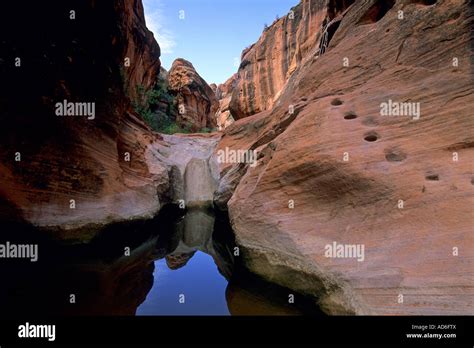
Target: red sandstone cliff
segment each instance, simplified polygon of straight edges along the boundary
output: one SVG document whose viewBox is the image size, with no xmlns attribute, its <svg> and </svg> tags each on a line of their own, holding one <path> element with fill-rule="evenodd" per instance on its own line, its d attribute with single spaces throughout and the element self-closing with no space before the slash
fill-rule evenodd
<svg viewBox="0 0 474 348">
<path fill-rule="evenodd" d="M 291 76 L 279 98 L 273 101 L 288 75 L 290 62 L 298 56 L 290 47 L 285 30 L 290 20 L 283 18 L 264 33 L 258 43 L 245 53 L 240 70 L 242 97 L 233 95 L 233 112 L 242 117 L 267 109 L 263 112 L 237 121 L 226 129 L 217 150 L 258 150 L 258 165 L 220 163 L 221 179 L 215 198 L 218 206 L 229 209 L 230 218 L 247 268 L 269 280 L 319 298 L 319 304 L 327 313 L 388 314 L 469 314 L 473 312 L 473 278 L 474 240 L 472 235 L 474 192 L 472 114 L 474 91 L 472 80 L 472 47 L 470 41 L 473 18 L 469 2 L 460 0 L 432 1 L 387 1 L 372 0 L 356 2 L 347 9 L 341 1 L 331 2 L 327 10 L 321 2 L 303 1 L 298 11 L 302 17 L 295 28 L 309 28 L 300 33 L 300 58 L 306 56 Z M 364 259 L 329 257 L 325 249 L 334 243 L 348 245 L 361 245 L 365 247 Z M 381 108 L 391 101 L 420 103 L 420 115 L 384 115 Z M 324 54 L 320 55 L 316 39 L 323 36 L 323 17 L 342 12 Z M 404 19 L 399 19 L 399 11 L 403 11 Z"/>
<path fill-rule="evenodd" d="M 219 107 L 216 113 L 216 118 L 217 126 L 219 130 L 223 130 L 235 121 L 231 113 L 230 108 L 230 104 L 232 97 L 232 93 L 236 86 L 237 82 L 238 75 L 235 74 L 222 84 L 217 85 L 215 93 L 219 102 Z"/>
<path fill-rule="evenodd" d="M 114 11 L 118 17 L 121 36 L 113 37 L 112 41 L 112 45 L 125 45 L 120 49 L 125 50 L 119 57 L 124 59 L 123 68 L 126 77 L 124 81 L 127 87 L 127 92 L 132 100 L 138 97 L 137 91 L 137 87 L 141 86 L 147 91 L 155 85 L 157 77 L 160 73 L 160 48 L 154 38 L 153 34 L 147 29 L 144 16 L 143 4 L 141 0 L 130 0 L 132 1 L 116 2 Z M 130 66 L 127 66 L 127 58 L 130 62 Z"/>
<path fill-rule="evenodd" d="M 26 22 L 31 31 L 10 30 L 0 43 L 2 54 L 0 73 L 2 77 L 1 114 L 0 184 L 1 218 L 25 221 L 34 225 L 57 230 L 57 236 L 71 240 L 86 240 L 94 235 L 95 228 L 109 222 L 151 216 L 159 210 L 168 190 L 168 169 L 151 153 L 148 145 L 157 139 L 131 109 L 128 94 L 133 96 L 136 84 L 151 88 L 160 67 L 160 49 L 145 25 L 141 1 L 91 1 L 68 4 L 60 0 L 47 7 L 38 3 L 30 4 L 27 13 L 17 4 L 1 19 L 2 24 Z M 76 103 L 90 103 L 95 109 L 95 116 L 57 116 L 56 103 L 65 101 Z M 15 66 L 15 56 L 21 59 L 21 66 Z M 77 235 L 77 228 L 88 226 Z M 130 65 L 125 64 L 128 57 Z"/>
<path fill-rule="evenodd" d="M 191 63 L 181 58 L 174 61 L 168 75 L 169 92 L 176 97 L 176 104 L 178 109 L 177 122 L 180 126 L 196 131 L 206 128 L 211 129 L 216 127 L 215 114 L 218 108 L 218 102 L 215 93 L 202 77 L 198 74 Z"/>
<path fill-rule="evenodd" d="M 238 70 L 238 83 L 232 94 L 232 99 L 230 103 L 230 111 L 236 120 L 271 108 L 281 93 L 287 81 L 308 56 L 313 56 L 318 49 L 322 35 L 321 28 L 328 22 L 350 5 L 354 1 L 314 0 L 302 0 L 298 5 L 292 8 L 288 15 L 275 21 L 271 26 L 264 30 L 259 40 L 254 44 L 242 52 L 240 66 Z"/>
<path fill-rule="evenodd" d="M 231 96 L 234 89 L 237 83 L 238 75 L 237 73 L 233 75 L 223 83 L 216 86 L 216 90 L 215 92 L 218 99 L 220 100 L 227 97 Z"/>
</svg>

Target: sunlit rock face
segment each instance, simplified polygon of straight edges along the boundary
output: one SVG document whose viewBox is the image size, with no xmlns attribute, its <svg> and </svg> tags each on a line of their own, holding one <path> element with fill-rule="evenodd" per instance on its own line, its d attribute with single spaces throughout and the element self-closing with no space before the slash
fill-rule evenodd
<svg viewBox="0 0 474 348">
<path fill-rule="evenodd" d="M 235 121 L 230 111 L 230 104 L 232 97 L 232 93 L 235 87 L 236 87 L 238 75 L 234 73 L 225 83 L 217 85 L 215 90 L 216 96 L 219 102 L 219 107 L 215 115 L 217 124 L 218 130 L 222 130 L 226 128 L 230 125 Z"/>
<path fill-rule="evenodd" d="M 472 300 L 473 220 L 473 121 L 470 107 L 474 102 L 471 65 L 472 47 L 469 42 L 472 25 L 472 12 L 467 1 L 400 1 L 394 2 L 360 1 L 344 9 L 343 2 L 330 2 L 327 24 L 335 18 L 339 22 L 322 53 L 316 44 L 313 54 L 300 63 L 271 109 L 237 121 L 226 129 L 216 149 L 258 149 L 257 166 L 224 163 L 219 166 L 221 180 L 216 195 L 221 206 L 227 205 L 234 230 L 248 268 L 266 279 L 317 297 L 323 311 L 334 314 L 468 314 L 474 311 Z M 238 108 L 244 116 L 263 109 L 257 89 L 253 95 L 238 100 Z M 334 243 L 364 247 L 363 257 L 329 252 Z M 324 30 L 322 23 L 309 31 L 313 41 L 323 36 Z M 402 113 L 399 105 L 404 102 L 414 103 Z M 254 47 L 261 47 L 269 33 L 264 34 Z M 397 16 L 403 10 L 403 25 Z M 270 63 L 264 56 L 260 64 Z M 330 13 L 340 13 L 331 19 Z"/>
<path fill-rule="evenodd" d="M 176 97 L 176 103 L 178 108 L 177 123 L 184 128 L 187 128 L 193 131 L 198 131 L 204 128 L 212 129 L 216 127 L 215 114 L 218 108 L 218 102 L 215 93 L 203 78 L 198 74 L 193 66 L 189 61 L 179 58 L 174 61 L 168 74 L 169 92 Z"/>
<path fill-rule="evenodd" d="M 220 100 L 227 97 L 231 96 L 234 89 L 237 83 L 238 75 L 239 74 L 235 73 L 223 83 L 216 86 L 216 97 Z"/>
<path fill-rule="evenodd" d="M 282 92 L 287 81 L 307 58 L 313 56 L 318 49 L 322 34 L 321 27 L 330 15 L 330 8 L 327 4 L 334 1 L 303 0 L 285 16 L 277 20 L 263 31 L 262 35 L 257 42 L 244 50 L 241 55 L 241 63 L 238 71 L 237 84 L 233 90 L 229 109 L 234 119 L 240 119 L 271 108 Z M 347 6 L 351 1 L 336 1 Z"/>
<path fill-rule="evenodd" d="M 136 84 L 150 89 L 160 69 L 160 49 L 145 25 L 141 1 L 120 1 L 115 2 L 91 1 L 76 2 L 72 5 L 62 1 L 56 1 L 48 6 L 33 2 L 25 13 L 21 4 L 12 4 L 16 9 L 2 13 L 2 24 L 28 22 L 29 31 L 11 30 L 0 40 L 2 85 L 1 104 L 0 195 L 2 204 L 0 218 L 25 221 L 43 227 L 56 230 L 56 236 L 64 239 L 83 241 L 92 238 L 96 227 L 111 222 L 126 219 L 152 216 L 161 208 L 163 195 L 169 188 L 168 171 L 164 165 L 154 161 L 152 171 L 146 159 L 149 144 L 158 139 L 131 109 L 129 97 L 134 95 Z M 73 109 L 73 117 L 64 110 L 58 112 L 57 102 L 88 106 L 83 109 Z"/>
<path fill-rule="evenodd" d="M 218 130 L 223 130 L 229 126 L 235 121 L 229 109 L 230 102 L 231 100 L 231 96 L 228 96 L 223 99 L 219 100 L 219 108 L 217 112 L 216 113 L 216 119 Z"/>
</svg>

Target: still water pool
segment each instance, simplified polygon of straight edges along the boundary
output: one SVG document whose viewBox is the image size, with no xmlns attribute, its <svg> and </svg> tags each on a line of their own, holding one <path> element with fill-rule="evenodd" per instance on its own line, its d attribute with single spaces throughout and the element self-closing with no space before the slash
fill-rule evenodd
<svg viewBox="0 0 474 348">
<path fill-rule="evenodd" d="M 156 218 L 148 221 L 123 223 L 108 227 L 91 243 L 83 245 L 60 245 L 47 239 L 44 234 L 31 228 L 0 224 L 4 232 L 0 239 L 12 243 L 38 243 L 38 262 L 23 260 L 1 260 L 0 265 L 0 309 L 0 317 L 6 318 L 30 315 L 55 315 L 62 316 L 95 315 L 157 316 L 162 315 L 295 315 L 305 314 L 320 315 L 313 300 L 297 295 L 295 304 L 288 304 L 289 290 L 268 283 L 244 270 L 234 252 L 233 236 L 227 220 L 216 216 L 211 209 L 191 209 L 184 214 L 175 210 L 165 211 Z"/>
</svg>

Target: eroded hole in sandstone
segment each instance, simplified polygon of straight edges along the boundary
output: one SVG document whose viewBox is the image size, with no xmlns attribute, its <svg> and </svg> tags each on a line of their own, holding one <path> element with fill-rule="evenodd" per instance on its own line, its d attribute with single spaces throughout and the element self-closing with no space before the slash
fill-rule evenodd
<svg viewBox="0 0 474 348">
<path fill-rule="evenodd" d="M 351 6 L 355 1 L 356 0 L 330 0 L 328 4 L 328 14 L 330 19 L 334 18 L 343 12 Z"/>
<path fill-rule="evenodd" d="M 341 22 L 339 21 L 334 21 L 334 22 L 330 24 L 327 28 L 328 37 L 327 42 L 327 46 L 329 46 L 329 44 L 334 35 L 339 27 L 339 26 Z"/>
<path fill-rule="evenodd" d="M 437 0 L 413 0 L 410 2 L 423 5 L 428 6 L 429 6 L 433 5 L 437 3 Z"/>
<path fill-rule="evenodd" d="M 340 19 L 333 19 L 333 20 L 325 24 L 320 42 L 320 48 L 319 55 L 320 55 L 324 54 L 329 46 L 329 44 L 331 40 L 338 28 L 340 24 Z"/>
<path fill-rule="evenodd" d="M 345 114 L 344 119 L 348 120 L 352 120 L 357 118 L 358 117 L 355 113 L 349 112 Z"/>
<path fill-rule="evenodd" d="M 450 19 L 446 22 L 449 24 L 453 23 L 454 22 L 461 16 L 461 12 L 455 12 L 448 18 Z"/>
<path fill-rule="evenodd" d="M 474 177 L 470 179 L 472 180 L 470 181 L 473 186 L 474 184 Z"/>
<path fill-rule="evenodd" d="M 370 142 L 374 142 L 378 140 L 379 139 L 379 135 L 377 133 L 373 132 L 366 134 L 364 138 L 365 141 Z"/>
<path fill-rule="evenodd" d="M 343 104 L 343 103 L 340 99 L 336 98 L 331 101 L 331 105 L 335 106 L 339 106 Z"/>
<path fill-rule="evenodd" d="M 328 4 L 328 17 L 324 19 L 322 33 L 320 41 L 320 50 L 319 55 L 324 54 L 329 46 L 331 40 L 338 29 L 342 19 L 344 13 L 354 2 L 354 0 L 330 0 Z"/>
<path fill-rule="evenodd" d="M 439 175 L 437 174 L 429 174 L 425 176 L 425 179 L 429 181 L 439 181 Z"/>
<path fill-rule="evenodd" d="M 377 0 L 367 11 L 361 18 L 358 22 L 359 25 L 372 24 L 377 22 L 383 18 L 387 13 L 395 4 L 395 0 Z"/>
</svg>

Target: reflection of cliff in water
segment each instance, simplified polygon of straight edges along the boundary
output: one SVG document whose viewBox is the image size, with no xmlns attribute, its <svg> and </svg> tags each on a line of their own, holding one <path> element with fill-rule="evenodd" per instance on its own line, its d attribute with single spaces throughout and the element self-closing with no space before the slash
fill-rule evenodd
<svg viewBox="0 0 474 348">
<path fill-rule="evenodd" d="M 0 317 L 19 317 L 32 314 L 45 315 L 135 315 L 139 306 L 144 303 L 154 286 L 161 284 L 162 278 L 154 279 L 155 261 L 164 259 L 171 272 L 184 268 L 199 251 L 211 256 L 216 265 L 202 267 L 194 279 L 224 277 L 229 283 L 226 290 L 222 289 L 222 295 L 227 301 L 227 307 L 231 314 L 300 314 L 307 311 L 285 304 L 286 290 L 273 291 L 274 287 L 242 272 L 234 263 L 233 250 L 233 235 L 227 219 L 215 215 L 211 209 L 194 208 L 185 213 L 175 209 L 166 209 L 154 220 L 124 223 L 106 227 L 99 236 L 88 245 L 58 245 L 44 238 L 44 234 L 26 226 L 1 226 L 4 231 L 15 231 L 14 234 L 3 233 L 0 242 L 9 241 L 13 243 L 39 243 L 39 260 L 35 263 L 23 260 L 1 260 L 0 265 L 0 275 L 2 282 L 0 289 Z M 197 297 L 205 291 L 208 283 L 197 284 L 184 278 L 182 285 L 192 289 Z M 75 303 L 69 303 L 73 294 Z M 147 311 L 156 314 L 154 308 Z"/>
<path fill-rule="evenodd" d="M 113 260 L 101 259 L 88 256 L 86 251 L 79 259 L 74 250 L 70 250 L 71 255 L 61 255 L 55 247 L 48 246 L 48 253 L 47 260 L 41 260 L 35 264 L 27 264 L 23 261 L 9 262 L 1 267 L 1 277 L 9 281 L 1 283 L 0 296 L 1 317 L 20 317 L 31 314 L 48 315 L 133 315 L 137 307 L 145 298 L 153 283 L 153 265 L 150 261 L 154 243 L 150 240 L 132 252 L 130 256 L 123 256 Z M 44 255 L 46 248 L 43 243 L 40 247 L 40 259 Z"/>
<path fill-rule="evenodd" d="M 176 225 L 175 229 L 176 237 L 179 241 L 175 249 L 165 257 L 170 269 L 177 269 L 184 266 L 187 262 L 194 254 L 198 250 L 212 256 L 217 266 L 219 271 L 226 279 L 230 279 L 232 273 L 233 259 L 231 249 L 231 235 L 222 228 L 223 223 L 220 221 L 216 221 L 214 214 L 211 210 L 201 209 L 191 209 Z"/>
<path fill-rule="evenodd" d="M 196 250 L 200 250 L 212 256 L 221 273 L 228 278 L 232 272 L 232 259 L 228 247 L 220 243 L 228 242 L 212 239 L 214 228 L 220 228 L 212 212 L 205 210 L 190 210 L 183 218 L 178 211 L 168 209 L 155 220 L 112 225 L 106 228 L 101 235 L 88 245 L 74 246 L 58 245 L 44 238 L 34 229 L 27 226 L 4 226 L 6 230 L 18 232 L 11 236 L 3 235 L 1 240 L 16 243 L 39 243 L 39 260 L 35 264 L 25 260 L 0 260 L 0 275 L 2 282 L 0 289 L 0 317 L 21 316 L 28 314 L 87 315 L 134 315 L 138 306 L 144 301 L 153 284 L 154 260 L 165 258 L 171 269 L 183 267 Z M 127 250 L 131 251 L 125 256 Z"/>
</svg>

